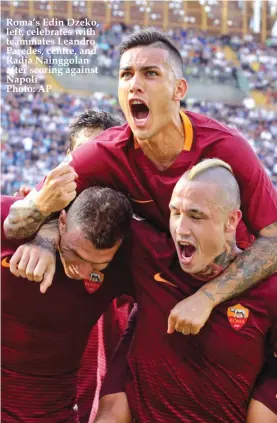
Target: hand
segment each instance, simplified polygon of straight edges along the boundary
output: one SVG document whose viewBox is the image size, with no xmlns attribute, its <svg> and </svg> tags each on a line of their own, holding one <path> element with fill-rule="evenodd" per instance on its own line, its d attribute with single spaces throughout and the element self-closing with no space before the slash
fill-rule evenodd
<svg viewBox="0 0 277 423">
<path fill-rule="evenodd" d="M 56 261 L 55 251 L 47 248 L 44 248 L 30 242 L 19 247 L 10 260 L 10 271 L 16 276 L 26 278 L 31 281 L 40 282 L 40 292 L 45 293 L 52 283 L 53 277 L 55 273 Z"/>
<path fill-rule="evenodd" d="M 201 329 L 204 325 L 208 319 L 213 309 L 216 304 L 204 294 L 200 291 L 197 291 L 196 293 L 180 302 L 171 310 L 168 320 L 168 328 L 167 333 L 172 334 L 175 330 L 184 334 L 185 335 L 194 335 L 198 334 Z"/>
<path fill-rule="evenodd" d="M 32 190 L 32 188 L 30 187 L 28 187 L 24 185 L 20 187 L 19 191 L 18 191 L 13 195 L 16 196 L 17 196 L 25 198 Z"/>
<path fill-rule="evenodd" d="M 51 213 L 59 211 L 66 207 L 76 196 L 76 188 L 77 186 L 75 180 L 78 176 L 74 169 L 67 164 L 63 163 L 48 173 L 41 190 L 35 194 L 33 200 L 38 210 L 45 216 L 49 216 Z"/>
</svg>

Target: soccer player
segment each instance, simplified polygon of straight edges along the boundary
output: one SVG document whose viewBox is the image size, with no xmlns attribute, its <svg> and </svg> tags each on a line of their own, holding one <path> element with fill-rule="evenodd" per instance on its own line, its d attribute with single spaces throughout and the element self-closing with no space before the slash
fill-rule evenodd
<svg viewBox="0 0 277 423">
<path fill-rule="evenodd" d="M 19 421 L 30 423 L 44 423 L 79 422 L 76 402 L 78 375 L 78 371 L 91 329 L 113 298 L 129 291 L 129 279 L 126 267 L 118 250 L 129 228 L 132 214 L 129 200 L 122 194 L 109 188 L 93 187 L 85 190 L 74 201 L 67 212 L 63 210 L 59 216 L 60 241 L 58 249 L 59 253 L 54 277 L 55 287 L 45 295 L 41 294 L 37 285 L 31 283 L 22 277 L 16 277 L 9 271 L 19 241 L 7 240 L 2 229 L 1 267 L 2 279 L 2 376 L 1 382 L 2 394 L 2 423 L 12 423 Z M 2 197 L 1 224 L 7 215 L 11 204 L 15 201 L 15 197 Z M 29 264 L 35 267 L 35 273 L 40 271 L 38 259 L 33 256 Z M 28 259 L 26 249 L 21 262 Z M 21 263 L 19 261 L 18 272 L 20 276 Z M 54 247 L 50 244 L 46 246 L 51 250 Z"/>
<path fill-rule="evenodd" d="M 99 392 L 103 378 L 106 372 L 107 365 L 111 358 L 114 350 L 127 323 L 129 313 L 132 306 L 130 299 L 122 298 L 116 298 L 110 305 L 107 311 L 101 316 L 96 325 L 92 328 L 84 354 L 78 376 L 78 385 L 77 400 L 80 423 L 89 421 L 90 414 L 95 416 L 98 406 L 98 400 Z M 69 143 L 68 155 L 85 143 L 109 128 L 122 125 L 122 120 L 102 111 L 87 110 L 79 115 L 70 125 L 69 136 L 70 145 Z M 66 179 L 71 172 L 67 164 L 66 166 L 54 169 L 49 176 L 50 182 L 59 178 L 61 187 L 66 182 Z M 22 186 L 17 194 L 24 197 L 30 193 L 32 189 L 30 187 Z M 55 198 L 56 193 L 51 191 L 46 194 L 51 202 L 51 197 Z M 44 195 L 43 187 L 40 194 Z M 53 189 L 54 183 L 49 187 Z"/>
<path fill-rule="evenodd" d="M 277 270 L 277 194 L 269 178 L 248 142 L 237 132 L 208 117 L 198 114 L 180 111 L 180 102 L 186 93 L 187 84 L 183 77 L 183 66 L 180 54 L 168 37 L 157 31 L 149 29 L 132 34 L 121 44 L 118 94 L 120 105 L 128 123 L 118 128 L 112 128 L 78 149 L 73 155 L 70 165 L 78 175 L 76 182 L 78 191 L 95 184 L 104 184 L 120 190 L 131 198 L 135 212 L 163 230 L 168 232 L 168 222 L 169 216 L 168 205 L 174 185 L 183 173 L 202 159 L 216 157 L 229 163 L 232 167 L 241 191 L 241 206 L 243 218 L 239 225 L 237 232 L 238 241 L 244 241 L 249 248 L 242 252 L 222 274 L 202 287 L 190 297 L 183 300 L 170 312 L 169 330 L 181 331 L 185 334 L 197 334 L 204 325 L 215 306 L 232 297 L 241 293 Z M 12 207 L 10 215 L 5 224 L 5 228 L 9 237 L 28 236 L 38 229 L 47 216 L 61 208 L 61 202 L 68 203 L 68 197 L 75 194 L 75 186 L 70 181 L 68 190 L 64 186 L 58 201 L 46 204 L 40 200 L 39 193 L 32 203 L 22 202 Z M 253 238 L 249 238 L 249 232 L 257 238 L 250 247 Z M 55 234 L 51 231 L 50 238 Z M 32 220 L 33 225 L 27 223 Z"/>
<path fill-rule="evenodd" d="M 139 248 L 141 265 L 133 275 L 138 300 L 138 315 L 134 338 L 128 355 L 123 344 L 124 359 L 127 355 L 130 374 L 126 377 L 121 363 L 115 362 L 107 377 L 103 393 L 108 394 L 119 392 L 115 388 L 116 383 L 122 384 L 118 368 L 126 378 L 125 387 L 131 412 L 136 422 L 145 423 L 207 422 L 242 423 L 246 421 L 248 405 L 255 382 L 266 361 L 271 362 L 277 350 L 277 276 L 273 275 L 245 293 L 218 306 L 212 313 L 209 320 L 197 336 L 185 336 L 179 333 L 166 333 L 168 313 L 180 299 L 191 295 L 208 280 L 223 272 L 242 252 L 236 244 L 236 230 L 241 216 L 239 187 L 228 163 L 215 159 L 203 161 L 185 173 L 175 186 L 170 203 L 170 229 L 175 248 L 175 257 L 170 257 L 168 248 L 170 241 L 165 239 L 165 235 L 141 222 L 141 227 L 136 227 L 133 266 L 136 259 L 136 248 Z M 123 402 L 118 402 L 116 407 L 111 404 L 112 395 L 106 395 L 108 409 L 102 404 L 103 415 L 99 413 L 96 422 L 128 422 L 130 417 Z M 277 412 L 277 407 L 272 398 L 271 403 L 266 403 L 269 413 Z M 151 259 L 155 255 L 148 252 L 152 250 L 156 251 L 156 259 Z M 120 410 L 125 410 L 124 415 L 120 416 Z"/>
</svg>

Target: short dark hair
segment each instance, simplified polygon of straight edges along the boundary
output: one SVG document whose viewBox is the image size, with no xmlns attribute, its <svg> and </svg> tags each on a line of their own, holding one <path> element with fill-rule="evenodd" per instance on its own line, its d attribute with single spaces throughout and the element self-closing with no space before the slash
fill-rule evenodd
<svg viewBox="0 0 277 423">
<path fill-rule="evenodd" d="M 181 56 L 178 50 L 168 36 L 154 28 L 147 28 L 131 34 L 120 44 L 119 48 L 120 56 L 121 56 L 127 51 L 133 48 L 140 46 L 149 46 L 151 45 L 157 48 L 161 48 L 167 50 L 169 53 L 171 58 L 174 62 L 176 74 L 180 79 L 183 75 L 183 61 Z"/>
<path fill-rule="evenodd" d="M 69 134 L 70 138 L 70 151 L 73 151 L 74 147 L 75 138 L 79 131 L 85 128 L 89 128 L 96 129 L 100 128 L 104 131 L 112 127 L 122 125 L 123 123 L 122 119 L 114 116 L 106 112 L 102 111 L 87 110 L 79 115 L 69 126 L 70 130 Z"/>
<path fill-rule="evenodd" d="M 67 214 L 67 226 L 79 226 L 87 239 L 92 242 L 95 248 L 102 249 L 112 248 L 118 241 L 122 240 L 130 227 L 132 216 L 132 209 L 131 204 L 127 197 L 121 193 L 110 188 L 95 186 L 86 189 L 76 198 L 69 208 Z"/>
</svg>

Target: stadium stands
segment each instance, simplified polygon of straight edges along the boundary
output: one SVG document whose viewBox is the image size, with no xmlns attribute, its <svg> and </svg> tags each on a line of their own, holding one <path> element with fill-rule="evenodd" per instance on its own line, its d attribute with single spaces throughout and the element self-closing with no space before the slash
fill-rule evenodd
<svg viewBox="0 0 277 423">
<path fill-rule="evenodd" d="M 85 97 L 68 93 L 12 93 L 6 91 L 6 73 L 10 74 L 14 71 L 6 63 L 5 28 L 2 26 L 2 45 L 1 50 L 2 66 L 1 70 L 2 86 L 1 108 L 2 114 L 1 130 L 2 146 L 2 171 L 1 192 L 7 194 L 12 194 L 23 184 L 34 185 L 41 180 L 47 171 L 63 160 L 68 144 L 68 127 L 72 118 L 86 109 L 92 108 L 120 114 L 120 110 L 114 95 L 97 92 Z M 277 102 L 277 50 L 273 46 L 263 45 L 254 40 L 252 36 L 243 37 L 223 37 L 209 36 L 200 31 L 169 30 L 169 35 L 173 38 L 183 56 L 187 80 L 204 86 L 208 83 L 215 82 L 221 86 L 236 88 L 239 84 L 240 67 L 251 89 L 261 91 L 262 95 L 267 94 L 267 101 Z M 188 98 L 187 103 L 188 109 L 205 113 L 241 131 L 251 144 L 259 156 L 272 179 L 277 187 L 277 110 L 264 108 L 257 109 L 246 101 L 245 104 L 227 105 L 222 102 L 196 101 Z M 121 24 L 115 24 L 107 28 L 101 27 L 97 41 L 97 55 L 92 56 L 94 62 L 99 68 L 99 73 L 113 79 L 117 76 L 118 53 L 114 47 L 134 28 Z M 45 78 L 43 74 L 39 80 L 39 84 L 44 84 Z M 233 54 L 226 54 L 226 46 Z M 75 51 L 78 55 L 78 46 Z"/>
</svg>

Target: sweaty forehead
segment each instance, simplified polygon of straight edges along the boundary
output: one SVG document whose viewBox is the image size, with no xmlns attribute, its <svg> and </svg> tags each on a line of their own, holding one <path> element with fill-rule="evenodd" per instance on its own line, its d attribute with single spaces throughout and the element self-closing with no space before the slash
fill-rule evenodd
<svg viewBox="0 0 277 423">
<path fill-rule="evenodd" d="M 169 62 L 169 52 L 161 48 L 157 48 L 149 46 L 150 47 L 144 46 L 139 46 L 141 47 L 136 47 L 129 50 L 124 53 L 121 58 L 120 63 L 120 68 L 125 67 L 138 67 L 153 66 L 157 66 L 169 68 L 170 67 Z"/>
</svg>

